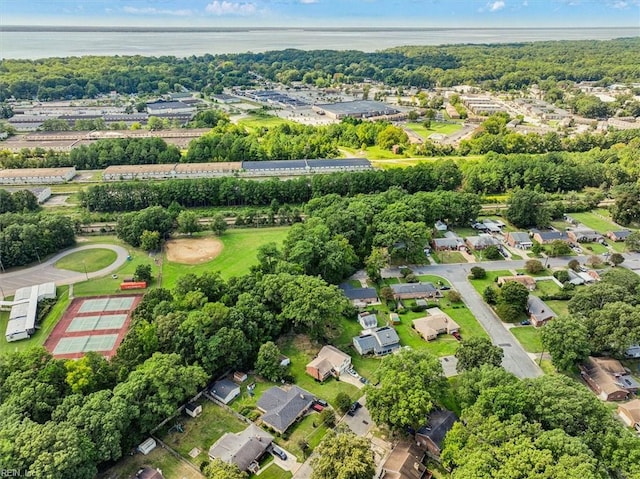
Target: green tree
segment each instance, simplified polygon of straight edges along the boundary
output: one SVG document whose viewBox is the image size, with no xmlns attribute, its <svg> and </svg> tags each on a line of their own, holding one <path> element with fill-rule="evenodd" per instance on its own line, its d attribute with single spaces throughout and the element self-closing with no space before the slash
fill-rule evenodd
<svg viewBox="0 0 640 479">
<path fill-rule="evenodd" d="M 386 253 L 384 249 L 380 248 L 373 248 L 370 255 L 366 258 L 365 263 L 365 269 L 370 280 L 375 283 L 379 283 L 382 279 L 381 274 L 381 270 L 386 266 L 388 262 L 388 258 Z"/>
<path fill-rule="evenodd" d="M 565 241 L 559 240 L 554 240 L 548 247 L 548 252 L 551 257 L 565 256 L 571 254 L 571 249 L 569 245 Z"/>
<path fill-rule="evenodd" d="M 134 281 L 143 281 L 150 285 L 152 278 L 152 269 L 150 264 L 139 264 L 136 268 L 134 275 Z"/>
<path fill-rule="evenodd" d="M 609 256 L 609 261 L 613 266 L 617 266 L 623 263 L 625 259 L 623 255 L 619 253 L 614 253 Z"/>
<path fill-rule="evenodd" d="M 140 248 L 146 251 L 157 251 L 160 249 L 161 243 L 160 233 L 157 231 L 152 231 L 144 230 L 141 235 L 140 240 Z"/>
<path fill-rule="evenodd" d="M 268 341 L 261 345 L 258 354 L 255 366 L 256 372 L 266 379 L 272 382 L 278 382 L 286 375 L 286 369 L 281 366 L 281 353 L 276 344 L 271 341 Z"/>
<path fill-rule="evenodd" d="M 577 259 L 573 259 L 568 262 L 568 266 L 571 270 L 575 271 L 579 271 L 580 267 L 581 266 L 579 261 Z"/>
<path fill-rule="evenodd" d="M 611 302 L 606 304 L 600 309 L 591 311 L 586 320 L 588 335 L 592 351 L 603 354 L 608 354 L 622 359 L 626 350 L 634 344 L 640 343 L 640 307 L 631 305 L 624 302 Z"/>
<path fill-rule="evenodd" d="M 493 345 L 489 339 L 482 337 L 471 337 L 463 342 L 454 355 L 458 359 L 457 367 L 458 372 L 482 367 L 483 365 L 487 365 L 497 367 L 501 367 L 502 359 L 504 354 L 502 348 Z"/>
<path fill-rule="evenodd" d="M 472 279 L 482 279 L 486 278 L 486 270 L 481 267 L 477 266 L 475 266 L 470 269 Z"/>
<path fill-rule="evenodd" d="M 499 298 L 498 303 L 512 305 L 520 311 L 524 311 L 526 308 L 529 292 L 527 288 L 521 283 L 514 281 L 506 281 L 500 289 Z"/>
<path fill-rule="evenodd" d="M 219 459 L 215 459 L 204 467 L 203 473 L 206 479 L 247 479 L 248 477 L 247 473 L 240 471 L 237 465 L 232 463 L 230 464 L 226 463 Z"/>
<path fill-rule="evenodd" d="M 227 223 L 222 215 L 218 214 L 213 217 L 211 223 L 210 227 L 215 235 L 220 236 L 226 231 L 228 227 Z"/>
<path fill-rule="evenodd" d="M 316 456 L 311 462 L 312 470 L 311 479 L 371 479 L 376 472 L 369 440 L 349 432 L 328 432 L 315 450 Z"/>
<path fill-rule="evenodd" d="M 343 414 L 348 411 L 352 403 L 350 396 L 346 393 L 341 391 L 336 395 L 335 404 L 338 411 Z"/>
<path fill-rule="evenodd" d="M 529 227 L 534 226 L 539 227 L 543 227 L 548 225 L 551 219 L 544 195 L 533 190 L 521 189 L 516 189 L 509 197 L 507 201 L 508 207 L 505 214 L 506 219 L 517 227 Z"/>
<path fill-rule="evenodd" d="M 375 422 L 387 424 L 391 428 L 397 431 L 404 431 L 408 427 L 412 427 L 416 430 L 423 425 L 426 417 L 439 403 L 445 393 L 447 386 L 439 360 L 428 352 L 423 350 L 404 350 L 399 353 L 385 358 L 378 369 L 379 387 L 366 386 L 367 406 Z"/>
<path fill-rule="evenodd" d="M 327 407 L 327 408 L 322 409 L 324 410 L 320 413 L 320 419 L 322 423 L 323 424 L 328 427 L 331 428 L 335 426 L 336 418 L 336 417 L 335 413 L 333 409 Z"/>
<path fill-rule="evenodd" d="M 201 228 L 199 223 L 199 219 L 196 213 L 186 210 L 184 210 L 179 213 L 177 217 L 178 231 L 190 235 L 196 232 L 200 231 Z"/>
<path fill-rule="evenodd" d="M 495 245 L 491 245 L 483 249 L 482 252 L 483 257 L 489 260 L 497 260 L 503 257 L 500 253 L 499 249 Z"/>
<path fill-rule="evenodd" d="M 640 251 L 640 231 L 635 231 L 629 234 L 625 240 L 625 245 L 628 250 L 632 252 L 636 252 Z"/>
<path fill-rule="evenodd" d="M 549 322 L 541 331 L 541 338 L 544 349 L 551 355 L 553 364 L 559 371 L 566 372 L 570 371 L 576 363 L 583 361 L 590 354 L 590 344 L 588 336 L 588 331 L 583 321 L 570 317 L 561 317 Z"/>
<path fill-rule="evenodd" d="M 531 260 L 527 260 L 525 264 L 525 269 L 527 273 L 532 274 L 536 274 L 541 272 L 545 269 L 543 265 L 540 261 L 532 259 Z"/>
<path fill-rule="evenodd" d="M 624 225 L 628 225 L 634 222 L 640 221 L 640 188 L 636 185 L 630 184 L 619 188 L 619 190 L 615 197 L 615 202 L 611 209 L 611 215 L 613 220 L 618 223 Z"/>
<path fill-rule="evenodd" d="M 101 355 L 95 352 L 89 351 L 86 355 L 79 359 L 65 362 L 65 367 L 67 371 L 66 380 L 74 393 L 88 394 L 112 386 L 115 378 L 110 367 L 110 363 Z"/>
<path fill-rule="evenodd" d="M 493 286 L 489 285 L 484 289 L 483 294 L 483 298 L 486 303 L 490 305 L 494 305 L 497 303 L 498 299 L 498 295 L 495 288 Z"/>
</svg>

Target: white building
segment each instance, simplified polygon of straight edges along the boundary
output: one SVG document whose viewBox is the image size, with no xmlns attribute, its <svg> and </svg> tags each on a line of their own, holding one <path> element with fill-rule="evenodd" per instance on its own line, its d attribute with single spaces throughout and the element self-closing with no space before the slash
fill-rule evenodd
<svg viewBox="0 0 640 479">
<path fill-rule="evenodd" d="M 56 290 L 54 282 L 51 282 L 18 289 L 15 294 L 13 301 L 0 301 L 0 307 L 10 307 L 9 319 L 7 325 L 5 336 L 7 342 L 17 341 L 30 338 L 35 332 L 35 325 L 37 317 L 37 308 L 38 302 L 44 299 L 52 299 L 56 298 Z"/>
</svg>

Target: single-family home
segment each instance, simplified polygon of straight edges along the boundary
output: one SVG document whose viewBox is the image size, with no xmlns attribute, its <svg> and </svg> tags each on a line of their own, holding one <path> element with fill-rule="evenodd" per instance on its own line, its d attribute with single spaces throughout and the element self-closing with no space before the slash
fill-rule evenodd
<svg viewBox="0 0 640 479">
<path fill-rule="evenodd" d="M 257 408 L 264 413 L 262 417 L 262 421 L 265 425 L 282 434 L 294 423 L 300 418 L 304 416 L 312 404 L 314 399 L 313 395 L 307 391 L 294 385 L 287 389 L 275 386 L 265 391 L 257 402 Z"/>
<path fill-rule="evenodd" d="M 577 286 L 585 283 L 585 280 L 583 276 L 577 272 L 571 269 L 568 269 L 567 272 L 568 272 L 569 282 L 570 283 Z"/>
<path fill-rule="evenodd" d="M 625 351 L 625 356 L 628 358 L 633 358 L 635 359 L 640 358 L 640 344 L 636 344 L 631 346 Z"/>
<path fill-rule="evenodd" d="M 476 250 L 482 250 L 490 246 L 500 246 L 500 241 L 496 238 L 489 234 L 483 233 L 476 236 L 468 236 L 466 239 L 466 243 L 471 249 Z"/>
<path fill-rule="evenodd" d="M 505 240 L 509 246 L 514 248 L 526 250 L 533 246 L 533 242 L 531 238 L 528 233 L 524 232 L 508 232 L 505 236 Z"/>
<path fill-rule="evenodd" d="M 457 323 L 445 313 L 438 308 L 430 308 L 427 312 L 429 315 L 412 321 L 413 327 L 426 341 L 435 340 L 439 334 L 451 334 L 458 331 L 460 329 Z"/>
<path fill-rule="evenodd" d="M 438 298 L 442 297 L 442 293 L 430 282 L 420 282 L 418 283 L 411 283 L 391 284 L 390 286 L 394 294 L 394 299 L 411 299 Z"/>
<path fill-rule="evenodd" d="M 482 222 L 486 227 L 486 231 L 490 232 L 491 233 L 501 233 L 503 227 L 505 226 L 504 223 L 495 221 L 490 219 L 483 219 Z"/>
<path fill-rule="evenodd" d="M 640 433 L 640 399 L 635 399 L 633 400 L 619 405 L 617 411 L 618 416 L 621 418 L 626 425 L 635 429 Z"/>
<path fill-rule="evenodd" d="M 184 410 L 187 415 L 194 418 L 199 416 L 202 412 L 202 405 L 191 402 L 186 404 Z"/>
<path fill-rule="evenodd" d="M 450 238 L 446 237 L 444 238 L 435 238 L 431 240 L 431 245 L 435 251 L 456 251 L 463 247 L 464 247 L 464 241 L 460 238 Z"/>
<path fill-rule="evenodd" d="M 225 404 L 229 404 L 235 398 L 240 395 L 240 386 L 233 382 L 227 379 L 223 379 L 214 383 L 210 391 L 212 396 L 216 399 Z"/>
<path fill-rule="evenodd" d="M 530 294 L 527 301 L 527 310 L 532 324 L 537 327 L 544 325 L 548 321 L 557 317 L 556 313 L 541 299 L 539 297 Z"/>
<path fill-rule="evenodd" d="M 415 436 L 416 443 L 420 446 L 426 448 L 428 454 L 435 459 L 439 460 L 445 436 L 458 419 L 454 412 L 446 410 L 437 410 L 432 412 L 429 416 L 427 424 L 416 431 Z"/>
<path fill-rule="evenodd" d="M 561 241 L 569 243 L 571 241 L 566 232 L 559 231 L 555 230 L 544 230 L 532 229 L 531 231 L 533 240 L 539 243 L 544 245 L 553 243 L 555 241 Z"/>
<path fill-rule="evenodd" d="M 273 441 L 273 436 L 264 431 L 251 422 L 248 427 L 242 431 L 234 434 L 227 432 L 210 447 L 209 452 L 209 456 L 210 460 L 219 459 L 225 463 L 236 464 L 241 471 L 248 471 L 257 472 L 258 468 L 257 465 L 262 457 L 271 445 Z"/>
<path fill-rule="evenodd" d="M 351 356 L 330 345 L 326 345 L 321 349 L 317 355 L 306 367 L 306 372 L 315 379 L 322 382 L 330 376 L 339 377 L 345 371 L 351 367 Z"/>
<path fill-rule="evenodd" d="M 386 326 L 370 330 L 366 334 L 362 334 L 353 338 L 353 345 L 360 355 L 373 354 L 377 356 L 383 356 L 394 352 L 400 349 L 400 341 L 395 329 L 389 326 Z"/>
<path fill-rule="evenodd" d="M 506 282 L 513 281 L 517 282 L 523 285 L 530 291 L 536 290 L 536 282 L 534 278 L 530 276 L 526 275 L 517 275 L 515 276 L 501 276 L 497 278 L 497 283 L 500 287 L 506 283 Z"/>
<path fill-rule="evenodd" d="M 348 283 L 343 283 L 338 286 L 343 292 L 348 299 L 354 304 L 358 303 L 366 305 L 371 304 L 379 303 L 380 302 L 378 298 L 376 288 L 361 288 L 355 287 Z"/>
<path fill-rule="evenodd" d="M 619 401 L 628 399 L 631 394 L 635 394 L 640 386 L 629 374 L 628 372 L 619 361 L 612 358 L 590 357 L 580 366 L 581 376 L 593 391 L 597 394 L 600 399 L 607 401 Z"/>
<path fill-rule="evenodd" d="M 568 231 L 567 234 L 568 236 L 573 242 L 586 243 L 598 242 L 603 239 L 602 235 L 591 229 L 585 228 L 576 228 Z"/>
<path fill-rule="evenodd" d="M 431 479 L 432 475 L 423 463 L 425 454 L 416 444 L 406 440 L 402 440 L 393 449 L 382 467 L 383 474 L 381 477 L 385 479 Z"/>
<path fill-rule="evenodd" d="M 434 227 L 436 231 L 442 232 L 447 231 L 448 227 L 446 223 L 440 220 L 439 220 L 435 222 Z"/>
<path fill-rule="evenodd" d="M 364 311 L 358 314 L 358 321 L 363 329 L 369 329 L 377 327 L 378 323 L 376 314 Z"/>
<path fill-rule="evenodd" d="M 607 232 L 606 236 L 615 242 L 619 242 L 627 240 L 626 239 L 632 232 L 631 230 L 623 229 L 624 230 L 612 231 Z"/>
</svg>

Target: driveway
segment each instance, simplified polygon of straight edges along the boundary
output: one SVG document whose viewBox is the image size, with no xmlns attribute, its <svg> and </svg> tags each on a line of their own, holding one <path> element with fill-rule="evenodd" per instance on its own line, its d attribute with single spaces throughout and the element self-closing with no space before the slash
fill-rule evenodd
<svg viewBox="0 0 640 479">
<path fill-rule="evenodd" d="M 357 435 L 362 437 L 366 436 L 373 426 L 374 425 L 368 410 L 366 407 L 366 397 L 364 396 L 357 401 L 363 406 L 356 410 L 354 416 L 345 415 L 341 422 L 345 424 Z"/>
<path fill-rule="evenodd" d="M 283 461 L 278 455 L 272 454 L 274 459 L 274 463 L 284 470 L 289 472 L 296 473 L 302 464 L 298 462 L 296 457 L 288 451 L 280 447 L 286 453 L 287 459 Z"/>
<path fill-rule="evenodd" d="M 57 286 L 71 284 L 85 281 L 88 279 L 102 277 L 122 266 L 127 260 L 129 253 L 126 249 L 120 246 L 109 244 L 93 244 L 76 247 L 59 253 L 38 265 L 23 269 L 19 269 L 4 273 L 0 273 L 0 295 L 5 296 L 12 296 L 17 289 L 45 282 L 55 282 Z M 85 274 L 72 271 L 57 269 L 54 265 L 58 260 L 70 254 L 80 251 L 97 248 L 111 250 L 117 253 L 117 258 L 112 264 L 107 267 L 95 272 Z"/>
</svg>

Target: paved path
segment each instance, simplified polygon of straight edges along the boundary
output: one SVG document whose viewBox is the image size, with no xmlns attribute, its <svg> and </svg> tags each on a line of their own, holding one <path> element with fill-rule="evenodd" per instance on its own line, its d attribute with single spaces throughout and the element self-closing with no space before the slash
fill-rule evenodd
<svg viewBox="0 0 640 479">
<path fill-rule="evenodd" d="M 95 278 L 104 276 L 118 268 L 126 262 L 129 252 L 124 248 L 120 246 L 109 244 L 91 244 L 73 248 L 57 254 L 40 264 L 29 268 L 14 270 L 10 272 L 0 273 L 0 297 L 5 296 L 12 296 L 18 288 L 52 281 L 59 285 L 71 284 L 85 281 L 89 278 Z M 98 271 L 85 274 L 77 272 L 55 268 L 54 264 L 63 257 L 76 252 L 91 249 L 99 249 L 108 249 L 116 252 L 117 256 L 116 260 L 109 266 Z"/>
</svg>

